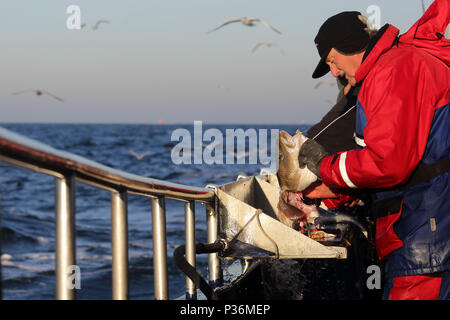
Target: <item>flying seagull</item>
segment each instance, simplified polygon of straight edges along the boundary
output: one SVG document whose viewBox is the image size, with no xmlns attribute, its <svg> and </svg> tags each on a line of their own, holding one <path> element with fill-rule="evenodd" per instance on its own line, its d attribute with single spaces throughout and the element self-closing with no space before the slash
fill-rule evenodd
<svg viewBox="0 0 450 320">
<path fill-rule="evenodd" d="M 252 49 L 252 53 L 254 53 L 259 47 L 264 45 L 265 46 L 269 48 L 273 46 L 275 46 L 279 47 L 281 53 L 284 55 L 284 53 L 280 46 L 276 43 L 268 42 L 259 42 L 259 43 L 255 45 L 256 46 Z"/>
<path fill-rule="evenodd" d="M 137 160 L 141 160 L 147 155 L 151 152 L 148 151 L 141 154 L 138 154 L 134 151 L 130 149 L 129 148 L 129 153 L 136 157 Z"/>
<path fill-rule="evenodd" d="M 30 89 L 29 90 L 25 90 L 18 92 L 13 93 L 11 94 L 16 95 L 29 92 L 33 92 L 38 96 L 42 96 L 40 95 L 45 94 L 61 102 L 64 102 L 63 99 L 60 98 L 47 91 L 40 90 L 36 90 Z"/>
<path fill-rule="evenodd" d="M 269 28 L 278 33 L 280 34 L 282 33 L 273 27 L 268 23 L 262 19 L 257 18 L 253 18 L 243 17 L 244 18 L 239 18 L 227 20 L 222 23 L 222 24 L 208 32 L 206 33 L 209 33 L 219 29 L 220 28 L 228 24 L 236 22 L 240 22 L 245 25 L 248 26 L 255 26 L 254 22 L 260 22 L 262 23 Z"/>
<path fill-rule="evenodd" d="M 81 28 L 87 27 L 85 26 L 89 26 L 92 30 L 97 30 L 100 24 L 103 23 L 109 23 L 109 21 L 105 20 L 98 20 L 95 25 L 88 25 L 85 23 L 84 22 L 81 26 Z"/>
<path fill-rule="evenodd" d="M 229 87 L 224 84 L 220 83 L 222 84 L 219 84 L 218 83 L 217 88 L 226 90 L 227 91 L 231 90 L 230 89 Z"/>
</svg>

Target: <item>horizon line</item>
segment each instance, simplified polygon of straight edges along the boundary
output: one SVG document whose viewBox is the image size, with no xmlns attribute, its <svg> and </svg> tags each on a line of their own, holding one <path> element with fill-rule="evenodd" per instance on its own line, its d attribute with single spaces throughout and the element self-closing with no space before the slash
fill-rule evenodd
<svg viewBox="0 0 450 320">
<path fill-rule="evenodd" d="M 194 125 L 193 121 L 189 123 L 176 122 L 174 123 L 161 123 L 163 124 L 155 123 L 141 123 L 137 122 L 133 123 L 123 122 L 0 122 L 0 125 L 12 125 L 16 124 L 25 125 L 30 124 L 30 125 L 34 124 L 53 125 L 149 125 L 162 126 L 185 125 Z M 252 123 L 252 122 L 247 123 L 243 122 L 235 123 L 224 123 L 208 122 L 202 121 L 205 124 L 210 125 L 311 125 L 314 123 L 264 123 L 256 122 Z M 200 121 L 202 120 L 194 120 L 196 121 Z"/>
</svg>

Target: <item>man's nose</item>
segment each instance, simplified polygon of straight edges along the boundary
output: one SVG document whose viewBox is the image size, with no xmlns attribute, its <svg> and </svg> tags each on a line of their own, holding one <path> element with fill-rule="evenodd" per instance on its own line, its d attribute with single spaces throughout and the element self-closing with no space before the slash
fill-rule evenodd
<svg viewBox="0 0 450 320">
<path fill-rule="evenodd" d="M 330 70 L 333 76 L 335 77 L 339 76 L 340 72 L 340 70 L 333 64 L 330 65 Z"/>
</svg>

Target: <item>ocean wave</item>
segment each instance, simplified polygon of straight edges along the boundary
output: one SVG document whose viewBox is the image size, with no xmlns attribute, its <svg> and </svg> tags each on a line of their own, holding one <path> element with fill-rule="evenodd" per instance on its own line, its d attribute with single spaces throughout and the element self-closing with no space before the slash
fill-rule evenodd
<svg viewBox="0 0 450 320">
<path fill-rule="evenodd" d="M 23 242 L 27 242 L 33 244 L 47 244 L 50 240 L 42 236 L 32 236 L 17 230 L 15 230 L 6 226 L 2 226 L 2 237 L 3 245 L 6 246 L 10 243 Z"/>
<path fill-rule="evenodd" d="M 70 124 L 51 125 L 45 124 L 6 124 L 6 128 L 59 149 L 74 153 L 127 172 L 194 186 L 204 186 L 208 184 L 221 184 L 234 181 L 239 174 L 252 175 L 260 169 L 247 165 L 175 165 L 171 160 L 171 150 L 179 141 L 170 141 L 171 132 L 180 127 L 185 127 L 192 132 L 192 126 L 186 126 Z M 53 299 L 55 295 L 54 257 L 55 243 L 54 178 L 3 164 L 0 179 L 3 233 L 3 299 Z M 110 193 L 76 182 L 76 238 L 77 262 L 82 272 L 82 290 L 76 293 L 80 299 L 111 299 L 111 212 Z M 130 298 L 153 299 L 153 249 L 151 199 L 129 194 L 128 215 Z M 168 273 L 171 298 L 183 295 L 186 277 L 177 267 L 173 259 L 173 253 L 176 247 L 185 243 L 184 203 L 166 199 Z M 202 207 L 196 214 L 196 231 L 196 242 L 206 241 L 205 211 Z M 197 266 L 202 274 L 206 275 L 207 255 L 197 255 Z M 139 162 L 129 154 L 128 148 L 139 152 L 150 151 L 148 155 Z M 216 126 L 221 131 L 231 126 Z M 296 132 L 292 126 L 287 132 Z M 209 144 L 203 143 L 202 148 Z"/>
</svg>

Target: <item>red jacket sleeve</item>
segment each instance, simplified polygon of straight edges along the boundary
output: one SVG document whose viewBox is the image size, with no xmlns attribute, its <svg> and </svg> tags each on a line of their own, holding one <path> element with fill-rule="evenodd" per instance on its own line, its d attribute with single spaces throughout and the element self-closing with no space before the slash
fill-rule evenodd
<svg viewBox="0 0 450 320">
<path fill-rule="evenodd" d="M 386 62 L 377 64 L 364 81 L 358 99 L 359 107 L 363 108 L 368 122 L 364 130 L 364 141 L 366 145 L 362 150 L 352 150 L 334 156 L 324 157 L 320 169 L 323 182 L 330 186 L 366 188 L 383 188 L 390 187 L 407 180 L 423 156 L 435 110 L 432 92 L 436 92 L 436 88 L 429 88 L 434 82 L 429 70 L 425 67 L 426 61 L 417 58 L 412 50 L 404 50 L 399 54 L 382 59 Z"/>
</svg>

